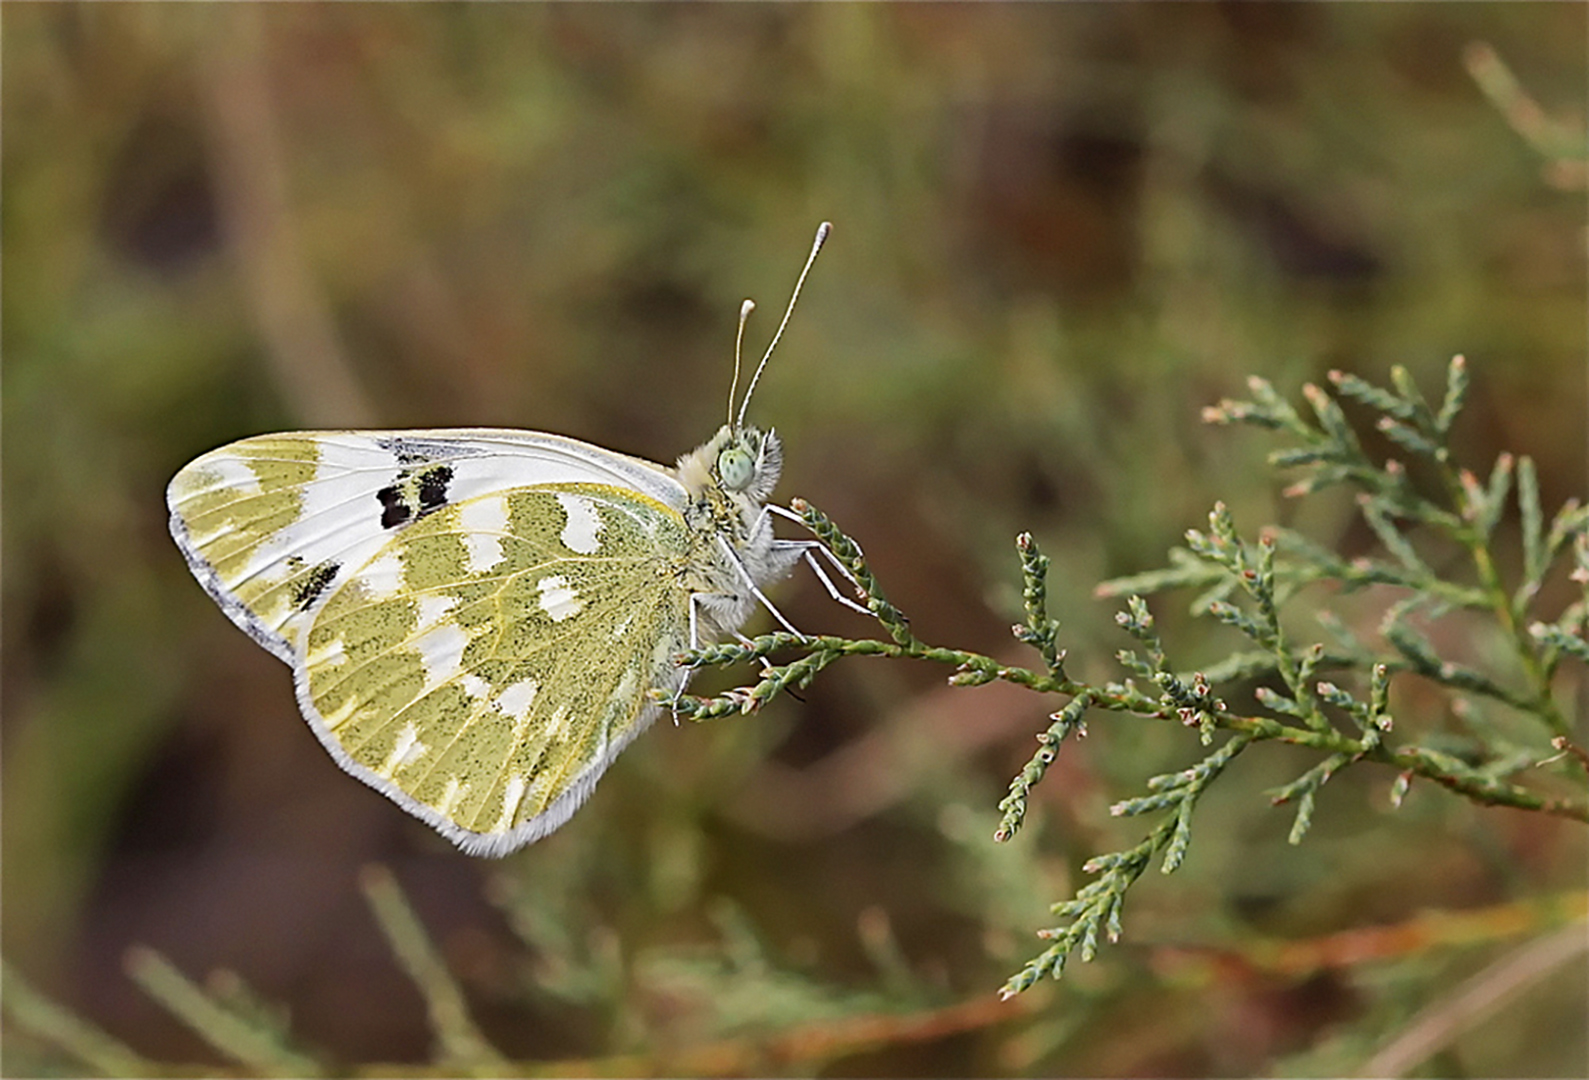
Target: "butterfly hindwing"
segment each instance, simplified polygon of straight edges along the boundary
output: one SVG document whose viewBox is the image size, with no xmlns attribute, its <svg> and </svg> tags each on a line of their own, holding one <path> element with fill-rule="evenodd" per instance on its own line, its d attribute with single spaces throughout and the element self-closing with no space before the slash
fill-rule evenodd
<svg viewBox="0 0 1589 1080">
<path fill-rule="evenodd" d="M 683 683 L 673 655 L 688 644 L 689 596 L 684 583 L 693 537 L 676 511 L 640 493 L 602 484 L 551 484 L 510 490 L 449 505 L 400 530 L 363 566 L 353 569 L 316 609 L 296 666 L 300 704 L 318 736 L 342 765 L 476 854 L 510 850 L 555 828 L 572 813 L 613 758 L 656 714 L 647 691 Z"/>
</svg>

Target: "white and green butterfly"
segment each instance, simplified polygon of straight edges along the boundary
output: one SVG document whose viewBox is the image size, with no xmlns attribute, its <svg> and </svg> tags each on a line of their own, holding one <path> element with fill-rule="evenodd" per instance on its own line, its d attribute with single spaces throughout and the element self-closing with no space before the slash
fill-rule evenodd
<svg viewBox="0 0 1589 1080">
<path fill-rule="evenodd" d="M 794 516 L 767 501 L 781 470 L 778 436 L 744 424 L 745 408 L 830 227 L 823 223 L 781 323 L 735 414 L 731 387 L 728 424 L 671 468 L 552 434 L 504 429 L 297 432 L 248 438 L 205 454 L 178 472 L 168 488 L 171 531 L 197 579 L 236 625 L 293 669 L 299 705 L 313 732 L 341 767 L 435 828 L 469 854 L 502 856 L 559 828 L 581 804 L 618 753 L 659 715 L 651 690 L 682 691 L 690 673 L 674 661 L 679 652 L 735 633 L 764 596 L 760 589 L 805 558 L 835 597 L 846 603 L 812 556 L 819 543 L 775 538 L 770 515 Z"/>
</svg>

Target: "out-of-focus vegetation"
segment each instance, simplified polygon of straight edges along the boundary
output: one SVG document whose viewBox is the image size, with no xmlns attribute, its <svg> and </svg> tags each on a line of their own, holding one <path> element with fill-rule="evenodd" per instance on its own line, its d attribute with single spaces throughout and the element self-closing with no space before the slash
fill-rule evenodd
<svg viewBox="0 0 1589 1080">
<path fill-rule="evenodd" d="M 999 802 L 1049 719 L 1013 687 L 943 688 L 940 671 L 897 664 L 846 664 L 748 719 L 658 729 L 636 742 L 568 826 L 501 864 L 470 860 L 335 768 L 296 716 L 288 673 L 215 612 L 164 535 L 163 483 L 196 453 L 251 432 L 312 426 L 507 425 L 553 430 L 663 461 L 699 442 L 721 421 L 738 300 L 757 297 L 764 336 L 818 219 L 837 227 L 751 413 L 786 437 L 784 496 L 809 496 L 857 539 L 922 638 L 1013 659 L 1022 602 L 1009 539 L 1029 529 L 1052 559 L 1047 595 L 1078 678 L 1111 679 L 1121 635 L 1094 584 L 1151 567 L 1221 498 L 1239 521 L 1283 520 L 1351 557 L 1376 539 L 1350 500 L 1281 501 L 1259 441 L 1202 427 L 1198 412 L 1257 372 L 1287 390 L 1339 367 L 1373 378 L 1404 362 L 1429 386 L 1454 352 L 1472 360 L 1471 407 L 1452 437 L 1472 463 L 1529 454 L 1547 509 L 1585 492 L 1584 8 L 1574 5 L 1205 5 L 1010 6 L 26 5 L 5 10 L 3 101 L 3 882 L 7 1075 L 244 1063 L 253 1072 L 402 1063 L 443 1074 L 534 1061 L 619 1072 L 1336 1074 L 1376 1064 L 1444 1073 L 1580 1074 L 1586 1066 L 1583 963 L 1552 927 L 1585 888 L 1582 826 L 1416 786 L 1395 810 L 1384 770 L 1350 770 L 1329 783 L 1300 849 L 1264 796 L 1314 760 L 1239 761 L 1198 806 L 1198 838 L 1178 874 L 1133 889 L 1124 946 L 1005 1006 L 992 998 L 1093 854 L 1136 842 L 1108 805 L 1189 759 L 1173 726 L 1111 719 L 1053 763 L 1012 842 L 993 845 Z M 776 597 L 796 626 L 858 637 L 872 629 L 799 577 Z M 1458 737 L 1470 720 L 1408 677 L 1396 723 Z M 1178 604 L 1155 611 L 1166 639 L 1198 641 Z M 1559 612 L 1575 588 L 1562 576 L 1537 601 Z M 1497 542 L 1516 561 L 1525 538 L 1509 519 Z"/>
<path fill-rule="evenodd" d="M 763 663 L 755 682 L 713 697 L 653 691 L 676 714 L 700 721 L 755 713 L 786 689 L 804 689 L 827 667 L 845 656 L 920 660 L 949 666 L 951 687 L 976 687 L 998 682 L 1066 699 L 1003 800 L 995 841 L 1009 842 L 1024 823 L 1033 791 L 1066 744 L 1086 736 L 1088 715 L 1127 714 L 1192 727 L 1204 747 L 1218 746 L 1199 762 L 1147 779 L 1147 793 L 1112 804 L 1114 817 L 1159 817 L 1145 838 L 1126 850 L 1095 855 L 1081 866 L 1094 879 L 1052 909 L 1065 923 L 1038 933 L 1055 942 L 1008 980 L 1000 995 L 1008 1000 L 1048 976 L 1058 978 L 1073 955 L 1092 961 L 1102 940 L 1120 941 L 1125 895 L 1156 857 L 1164 874 L 1180 869 L 1191 843 L 1193 813 L 1239 755 L 1251 746 L 1278 743 L 1315 752 L 1318 762 L 1268 793 L 1273 803 L 1296 806 L 1289 844 L 1303 842 L 1323 786 L 1347 768 L 1368 762 L 1397 771 L 1390 799 L 1399 808 L 1417 778 L 1481 803 L 1589 822 L 1589 751 L 1577 744 L 1573 710 L 1589 659 L 1589 506 L 1574 497 L 1547 519 L 1532 458 L 1500 455 L 1485 481 L 1456 461 L 1448 442 L 1471 383 L 1464 357 L 1452 360 L 1442 403 L 1433 408 L 1403 366 L 1392 367 L 1392 390 L 1339 371 L 1329 373 L 1340 394 L 1377 412 L 1375 428 L 1413 458 L 1371 459 L 1337 399 L 1309 383 L 1310 422 L 1257 376 L 1251 401 L 1226 400 L 1204 411 L 1211 423 L 1246 423 L 1279 432 L 1293 444 L 1270 453 L 1270 463 L 1304 473 L 1285 493 L 1299 498 L 1342 485 L 1356 492 L 1358 505 L 1382 550 L 1347 559 L 1292 530 L 1270 525 L 1248 540 L 1223 502 L 1214 504 L 1208 531 L 1188 530 L 1186 546 L 1171 549 L 1170 566 L 1100 584 L 1098 595 L 1129 597 L 1116 620 L 1136 644 L 1115 654 L 1128 678 L 1100 684 L 1071 676 L 1060 623 L 1047 610 L 1048 560 L 1028 533 L 1018 537 L 1025 618 L 1011 632 L 1039 653 L 1041 669 L 922 641 L 885 594 L 856 542 L 803 499 L 791 504 L 875 616 L 887 640 L 776 632 L 692 650 L 685 659 L 694 666 Z M 1191 610 L 1229 628 L 1230 654 L 1195 670 L 1178 669 L 1143 595 L 1197 589 Z M 1447 705 L 1420 704 L 1419 713 L 1457 716 L 1462 730 L 1431 730 L 1414 720 L 1412 738 L 1393 734 L 1392 681 L 1399 674 L 1451 695 Z M 1503 574 L 1492 540 L 1514 498 L 1523 542 L 1517 580 Z M 1536 617 L 1535 601 L 1552 576 L 1579 583 L 1583 593 L 1548 622 Z M 1492 671 L 1463 663 L 1469 653 L 1495 658 Z M 1436 639 L 1462 644 L 1462 657 L 1441 656 Z M 1259 712 L 1226 703 L 1232 692 L 1256 701 Z M 1383 611 L 1370 634 L 1364 609 Z"/>
</svg>

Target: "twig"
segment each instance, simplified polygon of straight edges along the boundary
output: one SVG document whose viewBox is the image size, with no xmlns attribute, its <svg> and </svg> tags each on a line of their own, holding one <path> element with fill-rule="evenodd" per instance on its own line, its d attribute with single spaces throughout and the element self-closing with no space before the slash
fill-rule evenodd
<svg viewBox="0 0 1589 1080">
<path fill-rule="evenodd" d="M 661 1052 L 547 1062 L 513 1062 L 504 1067 L 507 1075 L 536 1077 L 624 1077 L 642 1075 L 736 1076 L 812 1071 L 824 1062 L 884 1046 L 932 1042 L 1029 1015 L 1041 1002 L 1030 997 L 1019 1002 L 999 1002 L 982 998 L 919 1013 L 865 1015 L 799 1026 L 771 1035 L 727 1039 Z M 425 1070 L 398 1065 L 376 1064 L 357 1068 L 352 1075 L 376 1077 L 434 1074 Z"/>
<path fill-rule="evenodd" d="M 1512 951 L 1459 986 L 1456 990 L 1422 1010 L 1406 1028 L 1365 1063 L 1358 1075 L 1365 1077 L 1397 1077 L 1410 1072 L 1502 1006 L 1509 999 L 1589 951 L 1589 923 L 1580 921 Z"/>
</svg>

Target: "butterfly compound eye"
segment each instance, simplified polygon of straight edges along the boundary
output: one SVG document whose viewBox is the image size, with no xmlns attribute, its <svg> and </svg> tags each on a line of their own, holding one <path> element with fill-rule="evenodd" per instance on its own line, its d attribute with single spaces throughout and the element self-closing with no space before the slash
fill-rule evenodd
<svg viewBox="0 0 1589 1080">
<path fill-rule="evenodd" d="M 724 450 L 718 457 L 717 466 L 718 475 L 724 486 L 731 490 L 742 490 L 749 486 L 754 478 L 755 466 L 754 458 L 747 450 L 739 446 L 733 446 Z"/>
</svg>

